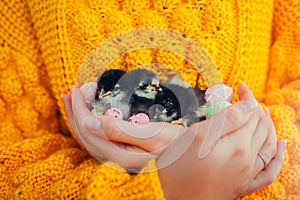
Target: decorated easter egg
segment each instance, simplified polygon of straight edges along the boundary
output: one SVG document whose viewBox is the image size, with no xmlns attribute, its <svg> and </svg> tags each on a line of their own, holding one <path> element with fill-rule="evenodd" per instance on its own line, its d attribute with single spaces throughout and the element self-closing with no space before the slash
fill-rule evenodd
<svg viewBox="0 0 300 200">
<path fill-rule="evenodd" d="M 150 122 L 150 120 L 148 116 L 149 115 L 147 115 L 144 113 L 137 113 L 139 114 L 132 115 L 129 119 L 128 121 L 135 123 L 146 123 Z"/>
<path fill-rule="evenodd" d="M 207 89 L 205 93 L 205 99 L 208 103 L 212 103 L 218 101 L 224 101 L 231 102 L 233 97 L 233 92 L 232 88 L 224 84 L 217 84 Z"/>
<path fill-rule="evenodd" d="M 216 101 L 207 106 L 206 111 L 206 118 L 208 119 L 212 117 L 212 116 L 228 107 L 228 106 L 233 105 L 227 101 Z"/>
<path fill-rule="evenodd" d="M 109 116 L 120 119 L 123 119 L 123 115 L 121 111 L 119 109 L 115 108 L 111 108 L 107 110 L 104 115 Z"/>
</svg>

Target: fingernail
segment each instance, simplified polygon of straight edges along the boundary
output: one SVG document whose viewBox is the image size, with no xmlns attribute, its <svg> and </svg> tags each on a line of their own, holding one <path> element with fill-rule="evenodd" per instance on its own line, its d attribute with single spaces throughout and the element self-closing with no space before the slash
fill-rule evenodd
<svg viewBox="0 0 300 200">
<path fill-rule="evenodd" d="M 66 101 L 63 94 L 62 96 L 61 94 L 61 98 L 64 104 L 66 104 Z"/>
<path fill-rule="evenodd" d="M 286 146 L 287 140 L 283 140 L 283 146 L 285 150 L 286 148 Z"/>
<path fill-rule="evenodd" d="M 244 82 L 242 82 L 241 85 L 244 85 L 242 86 L 247 87 L 246 83 Z"/>
<path fill-rule="evenodd" d="M 242 82 L 241 85 L 249 91 L 252 95 L 253 96 L 252 99 L 253 102 L 258 105 L 259 104 L 253 95 L 252 91 L 251 90 L 245 82 Z"/>
<path fill-rule="evenodd" d="M 257 106 L 257 104 L 255 102 L 251 101 L 242 101 L 238 103 L 245 112 L 250 112 L 254 110 L 254 108 L 258 107 Z"/>
<path fill-rule="evenodd" d="M 98 132 L 100 130 L 100 126 L 101 122 L 98 118 L 89 116 L 84 118 L 83 118 L 82 122 L 82 126 L 89 130 L 94 132 Z"/>
<path fill-rule="evenodd" d="M 266 114 L 270 117 L 271 117 L 270 112 L 271 111 L 267 108 L 264 109 Z"/>
</svg>

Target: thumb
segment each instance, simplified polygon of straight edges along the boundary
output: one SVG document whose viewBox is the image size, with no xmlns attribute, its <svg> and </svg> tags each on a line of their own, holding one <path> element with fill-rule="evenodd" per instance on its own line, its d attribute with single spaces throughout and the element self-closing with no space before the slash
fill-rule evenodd
<svg viewBox="0 0 300 200">
<path fill-rule="evenodd" d="M 148 152 L 159 152 L 165 149 L 171 142 L 185 131 L 184 127 L 177 125 L 172 125 L 169 123 L 159 123 L 159 122 L 143 124 L 137 124 L 114 118 L 106 116 L 101 115 L 96 117 L 101 121 L 101 126 L 100 130 L 96 133 L 100 136 L 108 139 L 115 142 L 120 142 L 129 144 L 134 145 Z M 85 128 L 89 123 L 85 119 L 84 124 Z"/>
<path fill-rule="evenodd" d="M 211 150 L 218 140 L 220 138 L 232 133 L 247 123 L 253 114 L 255 109 L 258 108 L 258 104 L 254 96 L 250 90 L 244 82 L 238 87 L 238 94 L 241 101 L 214 115 L 213 117 L 208 120 L 204 121 L 204 122 L 201 126 L 201 131 L 197 133 L 198 141 L 202 142 L 199 155 L 201 159 L 201 157 L 205 157 Z M 194 129 L 198 129 L 198 126 L 195 126 Z"/>
<path fill-rule="evenodd" d="M 197 131 L 196 136 L 198 142 L 199 140 L 201 147 L 199 154 L 200 158 L 204 158 L 212 149 L 219 139 L 225 136 L 233 133 L 247 123 L 251 117 L 255 112 L 256 104 L 251 101 L 242 101 L 230 106 L 227 108 L 216 114 L 211 118 L 202 122 L 196 124 L 192 126 L 189 132 Z"/>
</svg>

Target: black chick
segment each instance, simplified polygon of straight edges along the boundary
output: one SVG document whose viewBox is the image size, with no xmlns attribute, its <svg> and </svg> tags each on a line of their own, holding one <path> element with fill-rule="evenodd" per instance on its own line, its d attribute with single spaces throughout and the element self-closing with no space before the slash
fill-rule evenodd
<svg viewBox="0 0 300 200">
<path fill-rule="evenodd" d="M 101 99 L 105 97 L 106 96 L 110 95 L 113 90 L 115 86 L 119 80 L 126 72 L 121 70 L 116 69 L 112 69 L 112 70 L 105 71 L 98 79 L 97 84 L 97 89 L 95 95 L 95 99 L 96 101 Z"/>
<path fill-rule="evenodd" d="M 154 103 L 155 98 L 158 93 L 162 91 L 159 84 L 160 80 L 157 74 L 151 72 L 147 70 L 138 68 L 129 72 L 121 79 L 120 84 L 122 90 L 126 90 L 127 95 L 128 93 L 129 101 L 128 101 L 130 108 L 130 116 L 140 113 L 144 113 L 148 115 L 149 115 L 149 110 L 150 108 Z"/>
<path fill-rule="evenodd" d="M 112 70 L 105 71 L 99 78 L 97 82 L 97 87 L 95 95 L 95 101 L 93 105 L 93 108 L 92 113 L 97 114 L 102 114 L 108 109 L 115 106 L 119 100 L 120 99 L 122 99 L 122 94 L 120 91 L 118 82 L 120 79 L 126 72 L 121 70 L 116 69 L 112 69 Z M 119 110 L 124 111 L 124 108 Z"/>
<path fill-rule="evenodd" d="M 177 97 L 173 91 L 175 88 L 168 86 L 170 87 L 161 84 L 162 92 L 157 95 L 155 100 L 155 104 L 151 107 L 149 114 L 150 114 L 150 118 L 152 122 L 171 122 L 175 120 L 177 120 L 181 118 L 181 109 L 179 101 Z"/>
<path fill-rule="evenodd" d="M 205 94 L 206 90 L 200 90 L 199 87 L 195 86 L 197 87 L 193 88 L 194 91 L 197 98 L 198 106 L 199 106 L 197 110 L 194 111 L 195 114 L 199 117 L 199 121 L 207 120 L 206 119 L 206 113 L 207 105 L 208 105 L 205 99 Z"/>
<path fill-rule="evenodd" d="M 165 86 L 162 86 L 163 90 L 162 94 L 157 97 L 156 103 L 160 105 L 163 110 L 157 112 L 160 109 L 156 109 L 156 116 L 154 116 L 154 121 L 163 121 L 170 122 L 174 124 L 181 124 L 185 126 L 189 126 L 194 123 L 205 119 L 205 107 L 202 106 L 205 105 L 204 92 L 199 89 L 194 89 L 187 84 L 178 77 L 174 76 L 167 82 Z"/>
</svg>

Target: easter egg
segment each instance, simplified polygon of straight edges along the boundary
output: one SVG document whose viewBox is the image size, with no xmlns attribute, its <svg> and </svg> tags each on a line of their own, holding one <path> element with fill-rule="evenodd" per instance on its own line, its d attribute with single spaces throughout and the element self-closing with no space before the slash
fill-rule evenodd
<svg viewBox="0 0 300 200">
<path fill-rule="evenodd" d="M 233 97 L 233 92 L 232 88 L 224 84 L 217 84 L 207 89 L 205 93 L 205 99 L 208 103 L 212 103 L 218 101 L 224 101 L 231 102 Z"/>
<path fill-rule="evenodd" d="M 147 115 L 144 113 L 137 113 L 139 114 L 132 115 L 129 119 L 128 121 L 135 123 L 146 123 L 150 122 L 150 120 L 148 116 L 149 115 Z"/>
<path fill-rule="evenodd" d="M 215 102 L 214 102 L 207 106 L 206 113 L 206 118 L 208 119 L 210 118 L 217 113 L 223 110 L 229 106 L 232 105 L 232 104 L 227 101 L 217 101 Z"/>
<path fill-rule="evenodd" d="M 107 116 L 109 116 L 120 119 L 123 119 L 123 115 L 121 111 L 119 109 L 115 108 L 111 108 L 107 110 L 104 115 Z"/>
</svg>

